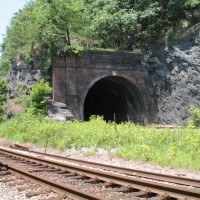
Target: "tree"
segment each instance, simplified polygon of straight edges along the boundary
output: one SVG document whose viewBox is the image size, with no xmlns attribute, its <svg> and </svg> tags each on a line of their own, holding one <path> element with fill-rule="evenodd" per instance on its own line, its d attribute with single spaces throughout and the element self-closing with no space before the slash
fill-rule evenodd
<svg viewBox="0 0 200 200">
<path fill-rule="evenodd" d="M 200 19 L 200 0 L 66 0 L 32 0 L 21 10 L 14 16 L 7 31 L 2 47 L 2 59 L 0 65 L 0 71 L 9 69 L 10 64 L 16 56 L 21 56 L 32 68 L 33 61 L 37 60 L 43 68 L 46 75 L 53 59 L 63 49 L 69 49 L 70 44 L 85 45 L 94 45 L 107 48 L 113 48 L 132 49 L 132 47 L 150 39 L 154 39 L 167 33 L 172 29 L 180 26 L 182 20 L 187 20 L 193 24 L 198 23 Z"/>
<path fill-rule="evenodd" d="M 59 0 L 54 1 L 46 0 L 33 0 L 28 3 L 23 9 L 16 13 L 11 22 L 10 26 L 7 30 L 6 36 L 2 45 L 3 51 L 3 56 L 4 60 L 9 60 L 10 64 L 11 64 L 12 59 L 16 58 L 16 56 L 21 56 L 32 68 L 33 60 L 38 57 L 45 73 L 48 70 L 51 64 L 53 58 L 56 54 L 57 50 L 62 48 L 67 45 L 71 45 L 71 40 L 70 33 L 74 38 L 76 33 L 81 29 L 80 27 L 84 26 L 83 19 L 81 16 L 83 8 L 82 7 L 83 5 L 82 0 L 67 0 L 69 1 Z"/>
<path fill-rule="evenodd" d="M 25 6 L 23 10 L 21 10 L 17 13 L 15 15 L 12 20 L 10 25 L 7 29 L 6 37 L 5 38 L 2 46 L 3 50 L 3 54 L 6 50 L 6 56 L 12 59 L 18 55 L 21 55 L 24 59 L 28 58 L 31 53 L 34 41 L 36 41 L 36 33 L 38 29 L 37 29 L 34 16 L 33 14 L 34 8 L 34 3 L 30 3 Z"/>
<path fill-rule="evenodd" d="M 157 2 L 144 0 L 143 1 L 139 0 L 131 1 L 120 0 L 116 1 L 112 0 L 106 1 L 108 0 L 85 0 L 86 11 L 89 15 L 91 22 L 91 29 L 94 34 L 94 37 L 98 38 L 99 40 L 103 40 L 103 44 L 112 47 L 118 48 L 130 46 L 130 41 L 132 38 L 145 37 L 150 33 L 151 34 L 153 33 L 153 29 L 155 30 L 159 23 L 156 23 L 160 12 L 160 8 Z"/>
<path fill-rule="evenodd" d="M 192 8 L 193 16 L 196 12 L 196 22 L 193 20 L 191 21 L 198 23 L 197 16 L 200 16 L 199 8 L 200 2 L 199 0 L 85 0 L 85 12 L 89 18 L 91 23 L 89 30 L 88 37 L 90 36 L 101 42 L 104 47 L 109 47 L 120 48 L 131 47 L 134 42 L 137 44 L 139 41 L 143 41 L 156 38 L 160 36 L 164 35 L 173 28 L 177 28 L 181 25 L 181 21 L 187 19 L 188 7 L 189 6 Z"/>
</svg>

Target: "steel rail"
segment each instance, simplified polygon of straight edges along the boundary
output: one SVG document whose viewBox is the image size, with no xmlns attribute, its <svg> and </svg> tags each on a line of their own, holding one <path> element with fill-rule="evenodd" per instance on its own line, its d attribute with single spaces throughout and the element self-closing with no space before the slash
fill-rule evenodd
<svg viewBox="0 0 200 200">
<path fill-rule="evenodd" d="M 41 162 L 50 164 L 51 166 L 55 166 L 63 168 L 63 170 L 74 170 L 74 172 L 78 174 L 87 176 L 99 179 L 107 182 L 111 182 L 128 188 L 133 188 L 138 189 L 144 191 L 149 191 L 152 193 L 158 194 L 162 196 L 166 196 L 166 193 L 170 198 L 181 199 L 196 199 L 194 200 L 200 199 L 200 191 L 181 188 L 179 187 L 171 186 L 164 184 L 157 183 L 150 181 L 142 180 L 137 178 L 127 177 L 122 175 L 107 173 L 109 172 L 104 172 L 84 167 L 77 166 L 69 164 L 65 164 L 45 159 L 38 158 L 28 155 L 24 155 L 6 150 L 0 149 L 5 154 L 13 154 L 16 156 L 24 157 L 29 159 L 34 160 Z"/>
<path fill-rule="evenodd" d="M 148 179 L 152 179 L 160 181 L 164 181 L 166 182 L 178 184 L 191 186 L 200 188 L 200 179 L 195 179 L 183 177 L 176 176 L 164 174 L 160 174 L 152 172 L 145 171 L 128 168 L 125 168 L 111 165 L 105 164 L 101 164 L 93 162 L 75 159 L 73 158 L 66 158 L 66 157 L 49 154 L 36 151 L 32 151 L 24 148 L 19 150 L 26 151 L 37 154 L 47 156 L 64 160 L 70 162 L 68 161 L 80 164 L 86 164 L 93 167 L 97 167 L 106 170 L 115 171 L 113 172 L 121 173 L 133 176 L 146 178 Z"/>
<path fill-rule="evenodd" d="M 2 165 L 13 174 L 20 175 L 18 176 L 23 177 L 27 180 L 30 180 L 35 183 L 43 186 L 46 188 L 51 188 L 49 189 L 59 194 L 64 197 L 69 197 L 76 200 L 89 200 L 87 199 L 94 200 L 104 200 L 103 198 L 87 193 L 71 187 L 65 186 L 47 179 L 41 177 L 29 172 L 25 172 L 24 170 L 21 170 L 12 166 L 8 165 Z"/>
</svg>

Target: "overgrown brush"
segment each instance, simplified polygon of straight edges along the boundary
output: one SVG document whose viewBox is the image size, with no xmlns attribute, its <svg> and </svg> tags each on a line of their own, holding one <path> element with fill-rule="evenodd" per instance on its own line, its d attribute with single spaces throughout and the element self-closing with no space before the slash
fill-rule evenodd
<svg viewBox="0 0 200 200">
<path fill-rule="evenodd" d="M 189 119 L 188 126 L 190 128 L 195 128 L 200 127 L 200 108 L 191 108 L 190 111 L 190 115 L 191 115 Z"/>
<path fill-rule="evenodd" d="M 0 122 L 3 120 L 4 116 L 4 112 L 3 105 L 6 99 L 7 88 L 6 81 L 2 80 L 0 80 Z"/>
<path fill-rule="evenodd" d="M 60 123 L 44 119 L 42 116 L 36 116 L 29 113 L 26 113 L 16 117 L 0 126 L 0 136 L 12 140 L 22 142 L 29 142 L 41 146 L 48 146 L 62 149 L 69 148 L 75 148 L 80 149 L 84 147 L 103 148 L 108 151 L 112 151 L 113 156 L 121 157 L 127 159 L 131 159 L 156 163 L 167 166 L 173 166 L 192 169 L 200 170 L 200 157 L 198 156 L 200 153 L 200 129 L 194 129 L 183 128 L 179 129 L 157 129 L 153 126 L 147 127 L 137 125 L 130 122 L 118 124 L 111 123 L 107 123 L 100 117 L 92 117 L 89 122 L 72 121 L 67 123 Z"/>
<path fill-rule="evenodd" d="M 46 83 L 44 79 L 42 79 L 34 85 L 33 86 L 30 91 L 30 106 L 28 107 L 28 111 L 34 114 L 39 114 L 46 115 L 48 111 L 48 104 L 47 97 L 51 95 L 52 89 L 47 82 Z"/>
</svg>

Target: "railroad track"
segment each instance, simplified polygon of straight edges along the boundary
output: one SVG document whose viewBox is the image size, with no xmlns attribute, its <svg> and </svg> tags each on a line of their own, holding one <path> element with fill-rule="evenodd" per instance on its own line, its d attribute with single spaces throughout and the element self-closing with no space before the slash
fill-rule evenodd
<svg viewBox="0 0 200 200">
<path fill-rule="evenodd" d="M 160 174 L 152 172 L 145 171 L 128 168 L 120 167 L 112 165 L 104 164 L 97 163 L 93 162 L 71 158 L 45 153 L 40 152 L 36 151 L 32 151 L 25 147 L 16 144 L 12 146 L 9 147 L 16 149 L 22 150 L 23 151 L 27 151 L 36 155 L 44 156 L 47 158 L 53 158 L 57 159 L 71 163 L 75 163 L 80 165 L 87 166 L 94 168 L 106 170 L 115 172 L 120 174 L 120 173 L 136 177 L 140 177 L 148 179 L 158 180 L 159 181 L 171 183 L 179 185 L 186 185 L 194 187 L 200 188 L 200 180 L 198 179 L 194 179 L 183 177 L 176 176 L 164 174 Z"/>
<path fill-rule="evenodd" d="M 63 185 L 41 177 L 31 173 L 21 170 L 10 165 L 5 165 L 1 163 L 0 164 L 0 177 L 4 177 L 0 181 L 6 183 L 11 182 L 13 182 L 8 185 L 11 186 L 17 186 L 18 191 L 30 190 L 32 190 L 26 193 L 26 198 L 31 198 L 31 197 L 44 194 L 47 196 L 45 199 L 52 200 L 73 199 L 79 199 L 84 200 L 88 199 L 95 200 L 100 200 L 101 198 L 97 196 L 87 193 L 78 190 L 71 187 L 68 187 Z M 50 196 L 52 197 L 47 197 Z"/>
<path fill-rule="evenodd" d="M 144 198 L 153 200 L 176 199 L 200 199 L 200 189 L 193 190 L 159 183 L 147 180 L 143 180 L 135 176 L 131 176 L 131 168 L 126 176 L 122 173 L 129 169 L 119 169 L 121 174 L 117 172 L 118 166 L 111 170 L 112 166 L 108 165 L 103 166 L 109 167 L 105 170 L 114 171 L 113 173 L 100 169 L 102 170 L 93 169 L 91 167 L 85 167 L 67 163 L 63 163 L 46 159 L 14 152 L 0 148 L 0 155 L 3 164 L 7 164 L 9 169 L 14 170 L 18 170 L 19 174 L 19 168 L 29 175 L 41 177 L 40 178 L 41 183 L 46 183 L 45 185 L 48 189 L 48 184 L 52 190 L 58 193 L 54 184 L 58 184 L 59 191 L 61 190 L 62 196 L 67 190 L 66 196 L 75 199 L 127 199 Z M 179 178 L 177 182 L 183 182 L 180 184 L 189 185 L 193 184 L 193 187 L 200 188 L 200 180 L 192 180 L 194 179 L 186 180 L 185 178 L 185 183 Z M 46 177 L 51 180 L 51 184 L 47 183 Z M 75 192 L 80 192 L 84 193 L 83 197 Z M 68 189 L 59 189 L 68 185 Z M 14 168 L 13 169 L 12 165 L 19 166 Z M 142 174 L 137 174 L 137 176 L 142 176 Z M 70 190 L 73 194 L 68 194 Z M 151 179 L 153 179 L 152 174 L 151 175 Z M 141 171 L 136 173 L 142 173 Z M 74 159 L 74 161 L 79 161 Z M 94 194 L 90 197 L 88 196 Z"/>
</svg>

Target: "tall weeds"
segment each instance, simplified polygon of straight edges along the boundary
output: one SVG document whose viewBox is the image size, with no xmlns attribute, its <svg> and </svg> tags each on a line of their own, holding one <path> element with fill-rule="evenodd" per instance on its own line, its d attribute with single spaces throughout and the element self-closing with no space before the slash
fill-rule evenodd
<svg viewBox="0 0 200 200">
<path fill-rule="evenodd" d="M 41 146 L 48 146 L 61 149 L 70 148 L 75 148 L 79 149 L 85 147 L 103 148 L 109 151 L 112 150 L 113 156 L 121 157 L 127 159 L 131 159 L 156 163 L 167 166 L 172 166 L 193 169 L 200 170 L 200 144 L 200 129 L 194 129 L 185 128 L 177 129 L 157 129 L 153 126 L 149 127 L 145 127 L 134 124 L 130 122 L 121 124 L 107 123 L 100 117 L 92 117 L 89 122 L 82 122 L 76 121 L 64 123 L 53 122 L 45 119 L 41 116 L 35 116 L 29 113 L 25 113 L 12 119 L 12 120 L 0 125 L 0 136 L 12 140 L 22 142 L 29 142 Z"/>
</svg>

